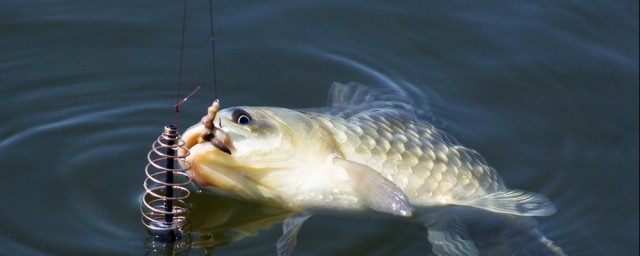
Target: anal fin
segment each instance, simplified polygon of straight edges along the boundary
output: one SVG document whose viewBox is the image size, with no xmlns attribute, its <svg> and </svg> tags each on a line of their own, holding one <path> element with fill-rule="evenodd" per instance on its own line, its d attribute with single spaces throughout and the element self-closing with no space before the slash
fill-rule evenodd
<svg viewBox="0 0 640 256">
<path fill-rule="evenodd" d="M 284 221 L 283 226 L 283 233 L 281 237 L 277 240 L 277 246 L 278 256 L 288 256 L 293 255 L 294 250 L 297 243 L 297 235 L 302 225 L 311 215 L 307 213 L 302 213 L 291 216 Z"/>
<path fill-rule="evenodd" d="M 441 216 L 441 220 L 427 227 L 428 231 L 428 239 L 432 246 L 432 251 L 435 255 L 442 256 L 454 256 L 461 255 L 472 256 L 479 255 L 478 249 L 473 241 L 466 232 L 466 227 L 454 216 Z"/>
</svg>

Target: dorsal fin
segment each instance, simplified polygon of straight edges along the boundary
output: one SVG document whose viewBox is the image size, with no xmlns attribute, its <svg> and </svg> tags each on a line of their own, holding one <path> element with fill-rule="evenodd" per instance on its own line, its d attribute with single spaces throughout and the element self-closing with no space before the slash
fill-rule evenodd
<svg viewBox="0 0 640 256">
<path fill-rule="evenodd" d="M 334 82 L 329 90 L 327 102 L 327 106 L 322 108 L 304 109 L 300 111 L 322 114 L 328 114 L 341 117 L 347 119 L 362 112 L 380 109 L 392 110 L 406 114 L 413 119 L 414 116 L 413 101 L 406 93 L 398 88 L 386 87 L 371 87 L 352 82 L 345 84 Z"/>
<path fill-rule="evenodd" d="M 343 83 L 334 82 L 330 87 L 326 107 L 316 108 L 299 109 L 299 111 L 313 114 L 330 115 L 347 119 L 360 115 L 368 116 L 377 115 L 404 121 L 420 121 L 423 123 L 427 123 L 441 129 L 446 127 L 446 121 L 435 117 L 428 106 L 427 97 L 417 88 L 409 84 L 404 88 L 396 84 L 375 86 L 366 86 L 355 82 Z M 409 88 L 409 92 L 403 90 Z"/>
<path fill-rule="evenodd" d="M 352 107 L 362 105 L 381 104 L 405 107 L 402 105 L 407 105 L 411 106 L 413 103 L 410 97 L 403 91 L 398 88 L 386 87 L 377 87 L 365 86 L 358 83 L 352 82 L 345 84 L 334 82 L 329 90 L 327 102 L 327 107 L 337 108 L 338 107 Z"/>
</svg>

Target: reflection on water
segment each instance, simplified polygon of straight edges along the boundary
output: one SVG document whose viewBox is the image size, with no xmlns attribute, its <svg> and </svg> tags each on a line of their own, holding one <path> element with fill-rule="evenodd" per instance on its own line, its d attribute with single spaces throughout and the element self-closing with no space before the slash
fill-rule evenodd
<svg viewBox="0 0 640 256">
<path fill-rule="evenodd" d="M 424 239 L 424 247 L 417 251 L 404 252 L 400 250 L 396 251 L 397 255 L 409 254 L 462 255 L 469 254 L 469 250 L 477 250 L 483 255 L 563 255 L 562 249 L 558 248 L 537 229 L 537 222 L 534 218 L 493 213 L 474 208 L 461 206 L 449 206 L 445 207 L 431 207 L 420 209 L 419 213 L 411 218 L 404 218 L 388 216 L 377 213 L 353 213 L 339 218 L 382 221 L 403 222 L 423 230 L 427 239 L 449 243 L 452 238 L 457 241 L 439 249 L 445 248 L 449 251 L 430 251 L 435 249 Z M 163 243 L 155 240 L 150 234 L 144 242 L 149 255 L 183 254 L 188 255 L 208 255 L 215 254 L 216 248 L 255 235 L 260 231 L 269 230 L 295 214 L 285 209 L 230 199 L 211 192 L 202 191 L 194 194 L 187 200 L 190 207 L 188 221 L 179 240 L 174 243 Z M 263 242 L 271 245 L 271 254 L 276 254 L 276 240 Z M 308 241 L 308 237 L 300 236 L 299 241 Z M 298 250 L 304 255 L 304 250 Z"/>
<path fill-rule="evenodd" d="M 183 229 L 182 238 L 173 244 L 165 244 L 154 240 L 152 235 L 148 237 L 145 244 L 149 249 L 149 253 L 165 255 L 168 251 L 186 253 L 190 255 L 211 255 L 216 247 L 222 246 L 247 237 L 257 235 L 259 230 L 267 230 L 282 222 L 293 213 L 284 209 L 235 200 L 217 195 L 209 192 L 192 193 L 187 202 L 190 206 L 186 225 Z M 275 241 L 273 241 L 273 253 L 275 253 Z"/>
</svg>

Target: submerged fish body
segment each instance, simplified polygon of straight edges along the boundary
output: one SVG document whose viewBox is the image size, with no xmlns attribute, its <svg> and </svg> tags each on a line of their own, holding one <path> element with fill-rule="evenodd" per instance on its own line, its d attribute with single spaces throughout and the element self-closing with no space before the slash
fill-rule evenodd
<svg viewBox="0 0 640 256">
<path fill-rule="evenodd" d="M 211 118 L 202 118 L 212 123 L 197 124 L 186 131 L 183 136 L 190 151 L 191 173 L 197 184 L 242 198 L 281 206 L 296 211 L 330 210 L 347 211 L 370 209 L 402 216 L 412 216 L 416 208 L 451 205 L 469 206 L 498 213 L 526 216 L 546 216 L 555 212 L 554 206 L 542 195 L 521 190 L 508 189 L 495 170 L 488 165 L 478 153 L 457 143 L 454 139 L 421 117 L 425 114 L 415 109 L 409 96 L 399 89 L 385 88 L 373 88 L 352 83 L 346 85 L 335 83 L 329 93 L 328 106 L 323 108 L 298 110 L 266 107 L 234 107 L 221 110 Z M 446 235 L 438 242 L 457 239 Z M 446 241 L 444 247 L 461 242 Z M 294 223 L 290 229 L 295 234 L 297 229 Z M 221 140 L 215 137 L 225 137 L 221 151 Z M 441 234 L 430 235 L 430 241 Z M 292 243 L 285 238 L 283 243 Z M 307 218 L 300 218 L 299 224 Z"/>
</svg>

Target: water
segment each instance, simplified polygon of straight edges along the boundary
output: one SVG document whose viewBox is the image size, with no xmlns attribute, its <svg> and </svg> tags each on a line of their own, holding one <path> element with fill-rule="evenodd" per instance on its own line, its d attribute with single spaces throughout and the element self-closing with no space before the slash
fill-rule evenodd
<svg viewBox="0 0 640 256">
<path fill-rule="evenodd" d="M 539 219 L 541 230 L 570 255 L 638 255 L 638 81 L 638 1 L 514 1 L 510 2 L 406 1 L 395 3 L 384 1 L 281 1 L 273 3 L 230 1 L 215 3 L 219 91 L 223 106 L 244 105 L 269 105 L 296 108 L 322 106 L 331 81 L 400 85 L 426 100 L 446 129 L 465 145 L 477 150 L 499 171 L 509 186 L 543 193 L 559 207 L 555 215 Z M 46 254 L 65 255 L 141 255 L 147 253 L 147 234 L 140 221 L 139 204 L 147 152 L 165 124 L 172 122 L 176 91 L 182 2 L 143 1 L 22 1 L 0 0 L 0 86 L 2 94 L 0 140 L 2 171 L 0 202 L 0 255 Z M 392 218 L 355 218 L 317 215 L 306 222 L 299 236 L 298 255 L 414 255 L 429 249 L 423 228 Z M 210 235 L 193 254 L 213 252 L 217 255 L 273 255 L 279 234 L 282 211 L 209 194 L 195 194 L 193 221 L 199 232 Z M 197 122 L 214 96 L 210 84 L 211 69 L 207 1 L 190 1 L 182 95 L 200 84 L 204 89 L 181 107 L 180 127 Z"/>
</svg>

